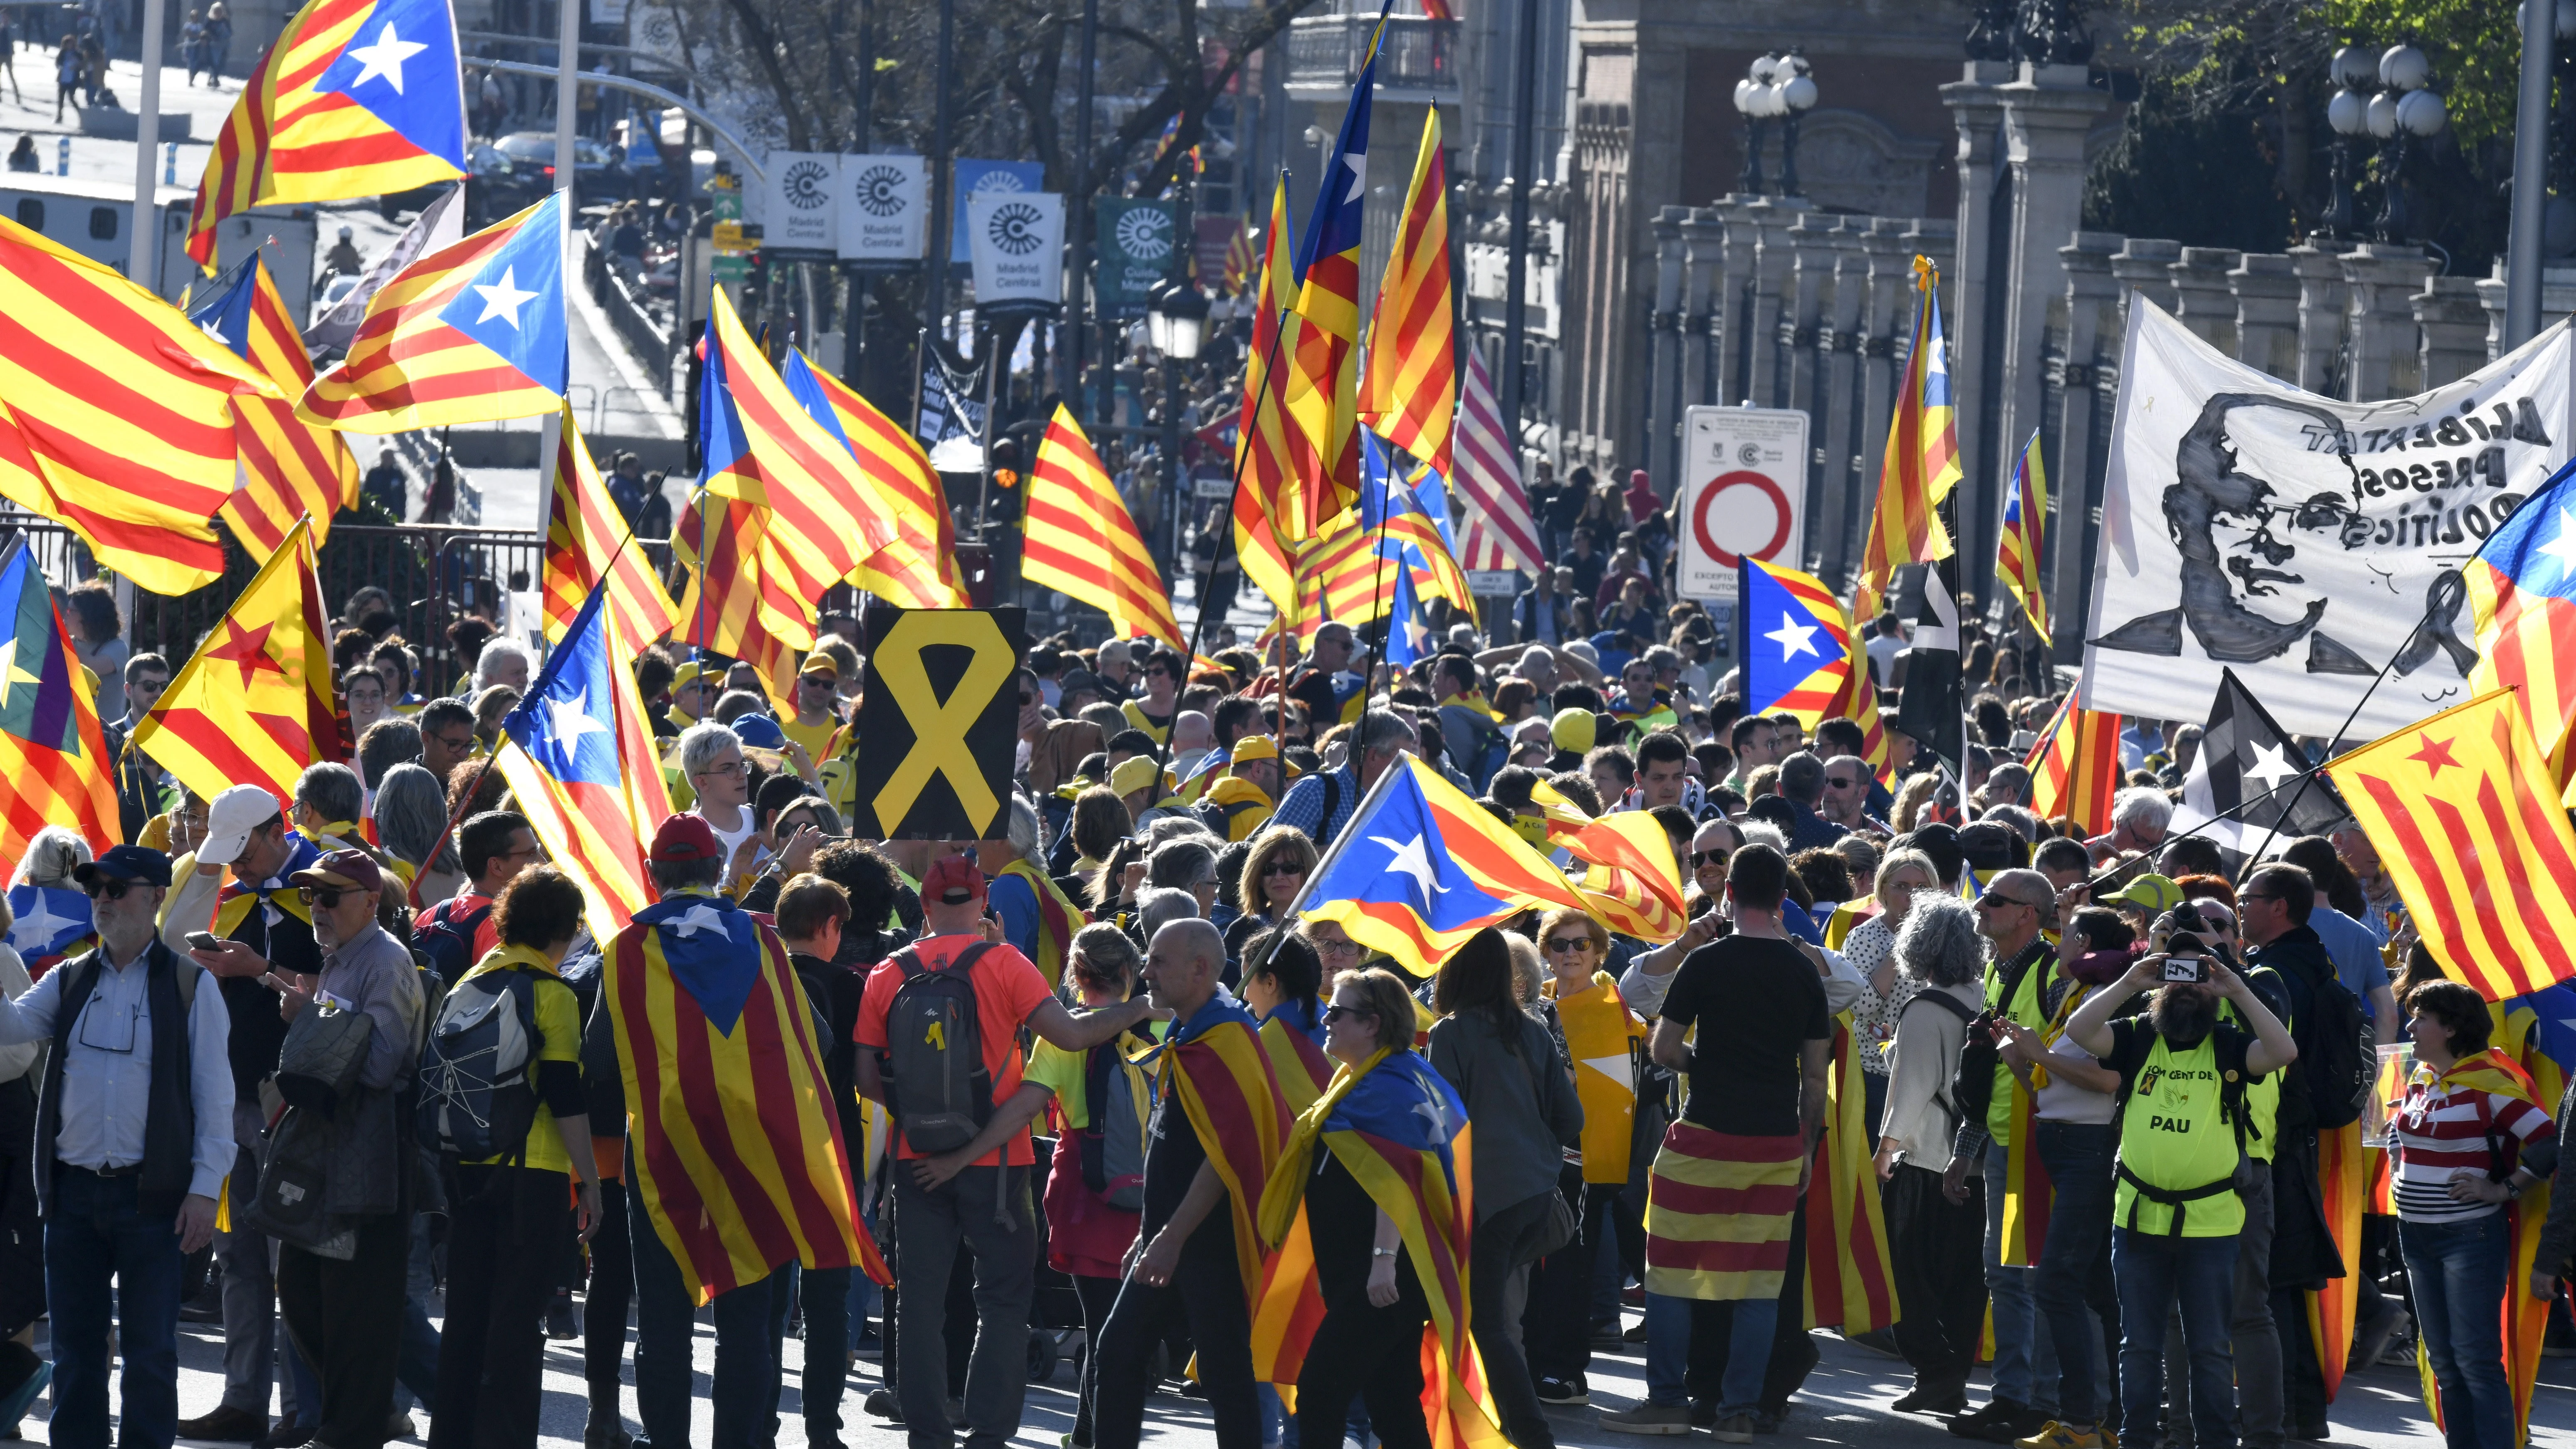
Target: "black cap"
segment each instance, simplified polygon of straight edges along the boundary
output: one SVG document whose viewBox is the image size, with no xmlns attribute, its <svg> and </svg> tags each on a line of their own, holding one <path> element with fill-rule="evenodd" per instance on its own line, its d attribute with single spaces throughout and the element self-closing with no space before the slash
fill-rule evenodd
<svg viewBox="0 0 2576 1449">
<path fill-rule="evenodd" d="M 95 860 L 78 865 L 73 872 L 75 882 L 84 887 L 101 878 L 129 881 L 166 889 L 171 885 L 170 858 L 162 852 L 134 845 L 121 844 L 112 847 Z"/>
</svg>

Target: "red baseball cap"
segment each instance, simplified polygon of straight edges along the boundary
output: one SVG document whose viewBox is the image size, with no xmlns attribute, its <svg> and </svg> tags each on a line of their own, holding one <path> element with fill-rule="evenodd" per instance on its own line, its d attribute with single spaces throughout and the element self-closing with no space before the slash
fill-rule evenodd
<svg viewBox="0 0 2576 1449">
<path fill-rule="evenodd" d="M 657 830 L 651 845 L 649 859 L 658 863 L 680 863 L 721 859 L 721 847 L 711 826 L 702 818 L 693 814 L 675 814 L 668 817 Z"/>
<path fill-rule="evenodd" d="M 925 874 L 920 894 L 925 902 L 935 901 L 947 905 L 962 905 L 986 897 L 986 877 L 972 858 L 964 856 L 951 856 L 936 860 Z"/>
</svg>

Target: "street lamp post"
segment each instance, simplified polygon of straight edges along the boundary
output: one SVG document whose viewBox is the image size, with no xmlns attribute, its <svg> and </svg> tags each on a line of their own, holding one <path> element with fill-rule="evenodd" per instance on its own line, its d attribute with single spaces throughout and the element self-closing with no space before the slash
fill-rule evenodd
<svg viewBox="0 0 2576 1449">
<path fill-rule="evenodd" d="M 1761 154 L 1766 123 L 1772 114 L 1771 83 L 1775 67 L 1782 58 L 1775 52 L 1758 57 L 1751 62 L 1746 77 L 1735 84 L 1732 101 L 1745 123 L 1744 158 L 1737 185 L 1738 192 L 1748 195 L 1762 194 Z"/>
<path fill-rule="evenodd" d="M 2447 124 L 2447 108 L 2441 97 L 2430 89 L 2430 64 L 2420 49 L 2402 44 L 2389 48 L 2379 59 L 2378 74 L 2384 88 L 2369 102 L 2366 114 L 2369 132 L 2387 143 L 2389 162 L 2384 182 L 2383 204 L 2377 227 L 2382 240 L 2394 243 L 2406 240 L 2412 212 L 2404 197 L 2404 172 L 2412 138 L 2438 135 Z"/>
<path fill-rule="evenodd" d="M 2321 235 L 2333 239 L 2349 238 L 2355 225 L 2352 193 L 2351 152 L 2358 139 L 2370 132 L 2370 97 L 2378 83 L 2376 61 L 2358 46 L 2346 46 L 2335 53 L 2329 70 L 2337 88 L 2327 107 L 2327 120 L 2336 137 L 2331 149 L 2330 200 L 2321 224 Z"/>
<path fill-rule="evenodd" d="M 1207 296 L 1185 278 L 1159 283 L 1149 296 L 1147 318 L 1149 344 L 1162 355 L 1165 386 L 1162 437 L 1164 475 L 1172 521 L 1173 559 L 1177 565 L 1183 486 L 1180 459 L 1181 436 L 1180 415 L 1183 399 L 1182 375 L 1186 364 L 1196 359 L 1202 348 L 1212 306 Z"/>
<path fill-rule="evenodd" d="M 1800 121 L 1804 114 L 1815 106 L 1819 97 L 1818 86 L 1809 73 L 1810 68 L 1801 48 L 1794 46 L 1774 68 L 1774 111 L 1782 120 L 1782 152 L 1780 168 L 1780 192 L 1786 198 L 1802 194 L 1795 161 Z"/>
</svg>

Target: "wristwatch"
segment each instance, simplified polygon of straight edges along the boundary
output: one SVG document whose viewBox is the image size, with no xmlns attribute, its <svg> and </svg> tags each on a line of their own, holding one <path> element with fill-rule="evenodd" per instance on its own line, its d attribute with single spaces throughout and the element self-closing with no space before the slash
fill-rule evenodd
<svg viewBox="0 0 2576 1449">
<path fill-rule="evenodd" d="M 1397 1248 L 1382 1248 L 1372 1247 L 1372 1257 L 1396 1257 L 1401 1250 Z"/>
</svg>

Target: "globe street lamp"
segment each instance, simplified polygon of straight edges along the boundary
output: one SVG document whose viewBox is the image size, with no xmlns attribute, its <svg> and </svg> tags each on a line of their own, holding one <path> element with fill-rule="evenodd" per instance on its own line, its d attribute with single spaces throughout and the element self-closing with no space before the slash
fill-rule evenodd
<svg viewBox="0 0 2576 1449">
<path fill-rule="evenodd" d="M 2330 199 L 2321 230 L 2326 238 L 2339 239 L 2350 236 L 2354 223 L 2350 153 L 2360 137 L 2370 133 L 2371 94 L 2378 84 L 2376 60 L 2357 46 L 2345 46 L 2336 53 L 2329 69 L 2337 88 L 2327 107 L 2327 119 L 2336 136 L 2331 153 Z"/>
<path fill-rule="evenodd" d="M 1165 386 L 1161 446 L 1164 457 L 1164 476 L 1172 513 L 1173 560 L 1177 563 L 1179 524 L 1186 505 L 1182 502 L 1181 441 L 1182 375 L 1186 364 L 1198 358 L 1206 334 L 1211 308 L 1208 297 L 1186 279 L 1160 282 L 1149 294 L 1146 318 L 1149 344 L 1162 355 Z"/>
<path fill-rule="evenodd" d="M 1755 58 L 1748 68 L 1747 76 L 1734 86 L 1733 104 L 1745 122 L 1744 158 L 1737 189 L 1745 195 L 1760 195 L 1763 190 L 1760 158 L 1765 124 L 1772 114 L 1770 88 L 1774 70 L 1781 58 L 1776 52 Z"/>
<path fill-rule="evenodd" d="M 2403 241 L 2409 228 L 2411 210 L 2404 196 L 2404 171 L 2412 139 L 2437 135 L 2447 126 L 2447 108 L 2441 97 L 2430 89 L 2431 71 L 2429 61 L 2419 49 L 2403 44 L 2390 47 L 2379 59 L 2378 78 L 2384 87 L 2368 104 L 2365 124 L 2370 133 L 2388 144 L 2388 166 L 2384 181 L 2383 207 L 2376 227 L 2383 241 Z"/>
<path fill-rule="evenodd" d="M 1788 54 L 1775 64 L 1772 91 L 1774 114 L 1782 118 L 1782 157 L 1780 169 L 1781 195 L 1793 197 L 1802 194 L 1796 164 L 1796 150 L 1801 117 L 1817 103 L 1819 90 L 1809 73 L 1810 66 L 1799 47 L 1792 47 Z"/>
</svg>

